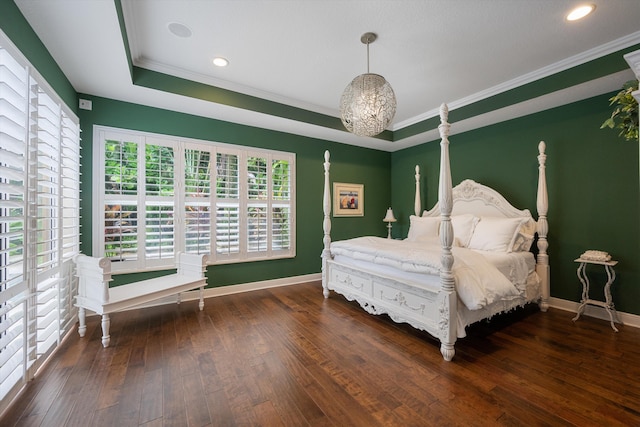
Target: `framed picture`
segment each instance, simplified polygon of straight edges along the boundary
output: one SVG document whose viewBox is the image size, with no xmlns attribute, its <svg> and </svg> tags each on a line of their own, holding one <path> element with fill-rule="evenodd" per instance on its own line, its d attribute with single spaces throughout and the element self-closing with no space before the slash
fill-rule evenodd
<svg viewBox="0 0 640 427">
<path fill-rule="evenodd" d="M 350 216 L 364 216 L 364 184 L 355 184 L 341 183 L 333 182 L 333 217 Z"/>
</svg>

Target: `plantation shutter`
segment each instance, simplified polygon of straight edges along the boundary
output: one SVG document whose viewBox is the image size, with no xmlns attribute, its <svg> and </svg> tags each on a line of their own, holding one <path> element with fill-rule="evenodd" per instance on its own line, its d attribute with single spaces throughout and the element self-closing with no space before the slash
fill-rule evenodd
<svg viewBox="0 0 640 427">
<path fill-rule="evenodd" d="M 25 376 L 26 368 L 26 303 L 29 293 L 26 271 L 25 253 L 27 201 L 27 146 L 25 137 L 28 133 L 29 113 L 29 78 L 27 68 L 22 66 L 4 49 L 0 47 L 0 398 L 4 398 Z"/>
<path fill-rule="evenodd" d="M 0 32 L 0 413 L 34 373 L 73 325 L 77 311 L 71 298 L 77 288 L 73 259 L 79 250 L 79 218 L 80 214 L 79 181 L 80 152 L 78 119 L 73 117 L 46 83 Z"/>
<path fill-rule="evenodd" d="M 218 259 L 232 258 L 240 253 L 240 203 L 239 180 L 239 158 L 238 154 L 232 153 L 224 153 L 218 152 L 216 156 L 216 231 L 215 252 Z"/>
<path fill-rule="evenodd" d="M 128 261 L 134 261 L 138 259 L 138 195 L 139 189 L 138 158 L 142 156 L 139 152 L 140 145 L 140 138 L 133 138 L 115 133 L 105 133 L 101 135 L 104 142 L 104 152 L 102 164 L 104 164 L 104 225 L 101 229 L 100 239 L 103 243 L 104 251 L 104 256 L 110 258 L 113 263 Z M 113 269 L 117 269 L 116 264 Z"/>
<path fill-rule="evenodd" d="M 61 112 L 59 107 L 46 93 L 33 87 L 32 95 L 37 97 L 36 121 L 37 125 L 37 134 L 33 135 L 37 149 L 37 191 L 32 201 L 36 202 L 35 212 L 29 215 L 30 218 L 37 218 L 36 228 L 30 231 L 29 245 L 36 244 L 36 251 L 30 254 L 29 263 L 35 263 L 37 275 L 37 329 L 38 355 L 44 354 L 58 338 L 58 292 L 63 280 L 61 273 L 61 214 L 60 210 L 61 190 L 61 160 L 60 156 Z"/>
<path fill-rule="evenodd" d="M 58 298 L 60 302 L 60 328 L 61 334 L 75 327 L 75 315 L 76 311 L 74 298 L 77 293 L 78 280 L 75 274 L 74 257 L 80 253 L 80 157 L 80 131 L 79 124 L 75 122 L 62 110 L 61 147 L 61 213 L 59 217 L 61 224 L 61 234 L 60 238 L 62 263 L 61 277 L 63 281 Z"/>
<path fill-rule="evenodd" d="M 248 157 L 247 162 L 247 195 L 248 201 L 246 214 L 247 216 L 248 226 L 246 239 L 247 243 L 247 250 L 249 253 L 266 251 L 268 247 L 268 212 L 268 201 L 269 199 L 267 159 L 263 157 Z"/>
<path fill-rule="evenodd" d="M 291 169 L 289 160 L 279 159 L 272 159 L 271 166 L 272 187 L 271 192 L 271 237 L 272 235 L 271 248 L 272 251 L 288 251 L 291 247 L 291 223 L 292 219 L 291 210 Z"/>
<path fill-rule="evenodd" d="M 207 254 L 211 252 L 211 238 L 212 234 L 211 209 L 212 165 L 212 160 L 214 156 L 211 152 L 197 149 L 191 149 L 187 147 L 185 151 L 185 168 L 184 172 L 185 186 L 185 221 L 185 249 L 186 253 Z"/>
<path fill-rule="evenodd" d="M 291 163 L 287 158 L 279 158 L 273 154 L 263 157 L 247 157 L 247 191 L 248 195 L 247 214 L 248 221 L 247 240 L 247 249 L 249 253 L 262 253 L 267 252 L 272 255 L 278 252 L 288 252 L 292 246 L 292 230 Z"/>
<path fill-rule="evenodd" d="M 144 256 L 147 265 L 165 265 L 164 259 L 174 259 L 175 239 L 174 227 L 176 218 L 175 205 L 175 157 L 173 148 L 165 145 L 145 143 L 145 150 L 145 232 L 144 236 L 145 248 Z"/>
</svg>

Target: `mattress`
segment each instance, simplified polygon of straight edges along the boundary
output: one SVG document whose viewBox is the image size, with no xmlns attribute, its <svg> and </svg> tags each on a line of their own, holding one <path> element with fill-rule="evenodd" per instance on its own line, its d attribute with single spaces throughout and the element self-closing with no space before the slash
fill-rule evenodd
<svg viewBox="0 0 640 427">
<path fill-rule="evenodd" d="M 483 251 L 476 251 L 481 254 L 516 286 L 521 292 L 525 290 L 529 281 L 529 276 L 535 272 L 535 258 L 533 254 L 529 252 L 505 253 L 499 253 Z M 342 264 L 355 267 L 372 273 L 396 278 L 401 281 L 418 285 L 426 289 L 436 292 L 440 289 L 440 277 L 437 275 L 410 272 L 385 265 L 352 258 L 346 255 L 335 255 L 333 259 Z"/>
</svg>

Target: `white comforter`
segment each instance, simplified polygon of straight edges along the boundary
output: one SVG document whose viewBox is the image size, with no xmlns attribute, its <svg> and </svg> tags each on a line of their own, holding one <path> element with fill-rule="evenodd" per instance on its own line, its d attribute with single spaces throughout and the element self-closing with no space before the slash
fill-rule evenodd
<svg viewBox="0 0 640 427">
<path fill-rule="evenodd" d="M 439 275 L 441 266 L 441 247 L 438 240 L 414 242 L 367 236 L 331 243 L 331 251 L 333 255 L 343 255 L 358 259 L 385 265 L 411 272 Z M 511 299 L 520 296 L 518 289 L 495 267 L 486 260 L 481 254 L 465 248 L 453 247 L 452 251 L 455 259 L 452 270 L 455 278 L 457 295 L 469 310 L 477 310 L 498 300 Z"/>
</svg>

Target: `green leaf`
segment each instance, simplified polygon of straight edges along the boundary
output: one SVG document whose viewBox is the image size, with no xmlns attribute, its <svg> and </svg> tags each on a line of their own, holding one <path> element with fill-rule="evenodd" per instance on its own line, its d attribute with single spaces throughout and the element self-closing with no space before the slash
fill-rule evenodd
<svg viewBox="0 0 640 427">
<path fill-rule="evenodd" d="M 638 124 L 639 120 L 638 115 L 639 113 L 637 100 L 633 97 L 632 93 L 638 89 L 638 80 L 631 80 L 624 84 L 622 90 L 609 99 L 611 106 L 615 106 L 610 117 L 601 124 L 600 129 L 607 128 L 615 128 L 620 129 L 619 136 L 629 141 L 638 141 Z"/>
</svg>

